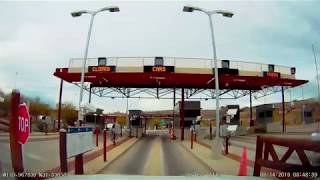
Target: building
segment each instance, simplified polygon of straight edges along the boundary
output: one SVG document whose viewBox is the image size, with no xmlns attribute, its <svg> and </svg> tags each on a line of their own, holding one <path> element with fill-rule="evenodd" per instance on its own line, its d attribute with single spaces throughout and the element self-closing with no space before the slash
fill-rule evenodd
<svg viewBox="0 0 320 180">
<path fill-rule="evenodd" d="M 190 127 L 192 124 L 193 119 L 195 121 L 197 117 L 201 115 L 201 112 L 200 101 L 185 101 L 184 104 L 184 127 Z M 180 120 L 181 100 L 175 105 L 175 114 L 174 118 L 175 122 L 175 127 L 181 127 Z"/>
<path fill-rule="evenodd" d="M 224 108 L 226 108 L 226 110 L 224 114 L 221 115 L 223 115 L 223 119 L 221 124 L 224 123 L 222 124 L 235 125 L 240 125 L 240 106 L 238 105 L 228 105 Z"/>
<path fill-rule="evenodd" d="M 129 110 L 129 118 L 130 126 L 137 126 L 141 125 L 141 119 L 142 121 L 141 115 L 142 117 L 142 111 L 140 110 Z"/>
<path fill-rule="evenodd" d="M 285 103 L 285 112 L 284 110 L 285 118 L 285 124 L 286 126 L 295 125 L 299 125 L 308 124 L 316 122 L 316 106 L 312 105 L 312 103 L 307 104 L 301 103 L 296 103 L 292 102 L 290 103 Z M 260 131 L 263 132 L 267 131 L 267 128 L 268 124 L 280 124 L 281 126 L 283 119 L 283 114 L 282 105 L 278 104 L 265 104 L 257 106 L 256 107 L 256 120 L 255 127 L 256 131 Z M 273 126 L 268 126 L 271 127 Z"/>
<path fill-rule="evenodd" d="M 270 123 L 272 123 L 273 119 L 273 109 L 274 105 L 272 104 L 265 104 L 257 106 L 256 107 L 256 115 L 255 130 L 258 131 L 265 132 L 267 128 L 267 124 Z"/>
</svg>

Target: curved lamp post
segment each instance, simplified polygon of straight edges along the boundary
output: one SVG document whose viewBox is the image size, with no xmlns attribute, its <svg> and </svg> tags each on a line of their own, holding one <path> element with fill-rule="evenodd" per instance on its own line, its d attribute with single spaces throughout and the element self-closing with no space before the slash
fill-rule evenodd
<svg viewBox="0 0 320 180">
<path fill-rule="evenodd" d="M 214 32 L 212 19 L 212 15 L 216 14 L 220 14 L 225 17 L 231 18 L 234 14 L 230 11 L 218 10 L 209 11 L 198 7 L 190 6 L 184 6 L 183 10 L 184 12 L 188 12 L 199 11 L 204 13 L 208 16 L 210 25 L 211 35 L 211 39 L 213 51 L 214 68 L 214 72 L 211 72 L 214 74 L 215 84 L 216 107 L 216 136 L 213 142 L 212 151 L 212 157 L 213 159 L 217 159 L 221 158 L 221 153 L 222 143 L 219 137 L 219 130 L 220 132 L 219 124 L 220 120 L 219 113 L 220 106 L 219 105 L 219 93 L 220 95 L 219 88 L 218 70 L 217 63 L 217 56 L 215 44 Z M 211 69 L 212 67 L 212 61 L 211 59 L 210 63 Z"/>
<path fill-rule="evenodd" d="M 100 12 L 106 11 L 113 12 L 118 12 L 120 11 L 119 7 L 115 6 L 108 6 L 110 7 L 105 7 L 97 10 L 95 11 L 82 10 L 73 12 L 71 14 L 72 17 L 78 17 L 84 14 L 88 14 L 92 16 L 91 17 L 89 29 L 87 37 L 86 46 L 84 55 L 84 59 L 81 72 L 81 84 L 79 102 L 78 107 L 79 105 L 78 118 L 78 125 L 80 125 L 80 121 L 84 120 L 83 119 L 83 116 L 81 108 L 81 105 L 83 97 L 83 96 L 84 76 L 86 63 L 87 59 L 89 43 L 90 39 L 91 33 L 92 28 L 95 15 L 96 15 Z"/>
</svg>

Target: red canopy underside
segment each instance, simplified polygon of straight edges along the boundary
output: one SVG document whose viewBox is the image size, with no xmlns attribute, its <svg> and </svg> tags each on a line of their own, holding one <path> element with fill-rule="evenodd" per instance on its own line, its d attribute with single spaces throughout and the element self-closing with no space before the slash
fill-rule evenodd
<svg viewBox="0 0 320 180">
<path fill-rule="evenodd" d="M 85 82 L 90 82 L 93 87 L 116 87 L 139 88 L 194 88 L 205 89 L 214 88 L 214 82 L 213 75 L 207 74 L 193 74 L 171 73 L 156 73 L 152 72 L 136 73 L 137 72 L 129 73 L 122 73 L 116 72 L 102 73 L 90 72 L 85 74 Z M 308 82 L 307 80 L 288 79 L 267 77 L 249 76 L 226 75 L 220 74 L 219 79 L 220 89 L 228 89 L 251 90 L 259 90 L 266 87 L 279 86 L 284 86 L 293 87 L 301 85 Z M 57 71 L 53 74 L 57 77 L 69 82 L 80 82 L 80 73 L 70 73 L 66 71 Z"/>
</svg>

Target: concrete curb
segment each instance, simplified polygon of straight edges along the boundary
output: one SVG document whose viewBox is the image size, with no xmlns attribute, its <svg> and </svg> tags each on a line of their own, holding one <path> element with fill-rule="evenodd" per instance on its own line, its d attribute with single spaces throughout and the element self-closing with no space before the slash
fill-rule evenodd
<svg viewBox="0 0 320 180">
<path fill-rule="evenodd" d="M 101 171 L 112 163 L 118 159 L 125 153 L 130 149 L 138 142 L 143 138 L 141 137 L 139 138 L 137 138 L 139 139 L 132 144 L 125 150 L 116 157 L 110 161 L 107 161 L 107 165 L 106 163 L 100 170 L 95 173 L 97 174 L 101 174 Z"/>
<path fill-rule="evenodd" d="M 199 160 L 199 162 L 205 166 L 213 172 L 213 174 L 217 174 L 217 172 L 211 167 L 201 159 L 197 156 L 188 148 L 183 145 L 182 142 L 179 141 L 178 144 L 180 144 L 180 146 L 181 146 L 185 149 L 191 154 L 192 154 L 192 156 L 198 160 Z"/>
</svg>

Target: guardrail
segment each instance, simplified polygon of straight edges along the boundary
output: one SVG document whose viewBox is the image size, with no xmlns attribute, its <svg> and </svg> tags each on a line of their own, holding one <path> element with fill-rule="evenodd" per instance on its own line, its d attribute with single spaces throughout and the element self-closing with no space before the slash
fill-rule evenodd
<svg viewBox="0 0 320 180">
<path fill-rule="evenodd" d="M 198 58 L 191 58 L 169 57 L 163 57 L 163 66 L 173 66 L 181 68 L 201 68 L 210 69 L 210 66 L 214 67 L 214 63 L 212 59 Z M 107 57 L 107 66 L 128 67 L 136 67 L 149 66 L 153 66 L 155 61 L 155 57 Z M 269 64 L 258 63 L 252 62 L 237 61 L 229 60 L 229 68 L 234 69 L 245 71 L 251 71 L 258 72 L 269 71 Z M 282 74 L 291 75 L 291 67 L 278 65 L 274 65 L 274 71 Z M 78 68 L 82 67 L 83 62 L 83 58 L 71 58 L 69 64 L 69 68 Z M 98 66 L 98 58 L 88 58 L 87 60 L 86 67 L 91 66 Z M 222 68 L 222 60 L 218 60 L 218 68 Z"/>
</svg>

